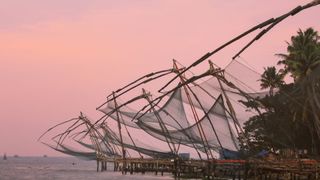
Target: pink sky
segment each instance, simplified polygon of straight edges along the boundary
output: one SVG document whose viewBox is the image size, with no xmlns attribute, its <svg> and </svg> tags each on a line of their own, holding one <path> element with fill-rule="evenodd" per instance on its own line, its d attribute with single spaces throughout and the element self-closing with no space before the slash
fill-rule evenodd
<svg viewBox="0 0 320 180">
<path fill-rule="evenodd" d="M 49 127 L 60 122 L 78 115 L 81 110 L 93 117 L 98 119 L 102 114 L 94 109 L 103 102 L 107 94 L 142 75 L 153 71 L 170 68 L 173 58 L 187 66 L 206 53 L 249 28 L 269 18 L 278 16 L 297 6 L 311 1 L 305 0 L 279 0 L 259 1 L 255 0 L 239 1 L 225 0 L 227 1 L 207 0 L 200 1 L 184 0 L 173 1 L 169 0 L 142 0 L 136 1 L 122 0 L 118 1 L 104 0 L 58 0 L 54 1 L 44 0 L 31 0 L 27 1 L 13 0 L 8 1 L 0 0 L 0 80 L 1 84 L 0 103 L 0 153 L 27 155 L 61 155 L 37 142 L 37 138 Z M 285 53 L 287 40 L 300 28 L 313 27 L 320 32 L 320 6 L 307 10 L 282 22 L 249 49 L 242 54 L 242 58 L 261 73 L 264 66 L 274 65 L 278 60 L 273 54 L 280 53 Z M 251 38 L 247 38 L 209 59 L 222 66 L 228 63 L 232 56 Z"/>
</svg>

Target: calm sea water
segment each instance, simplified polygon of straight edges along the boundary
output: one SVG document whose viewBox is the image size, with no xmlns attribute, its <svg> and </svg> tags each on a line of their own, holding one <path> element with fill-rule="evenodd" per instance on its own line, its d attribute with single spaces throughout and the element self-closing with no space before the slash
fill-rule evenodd
<svg viewBox="0 0 320 180">
<path fill-rule="evenodd" d="M 70 157 L 8 157 L 8 159 L 4 161 L 1 157 L 0 164 L 0 180 L 40 180 L 44 179 L 55 180 L 55 179 L 60 180 L 80 180 L 84 179 L 101 180 L 128 180 L 149 179 L 170 180 L 174 178 L 169 174 L 163 176 L 151 174 L 144 174 L 146 175 L 139 174 L 129 175 L 131 174 L 123 175 L 119 172 L 113 172 L 111 162 L 108 168 L 109 170 L 105 172 L 96 172 L 96 161 L 87 161 L 74 158 Z"/>
</svg>

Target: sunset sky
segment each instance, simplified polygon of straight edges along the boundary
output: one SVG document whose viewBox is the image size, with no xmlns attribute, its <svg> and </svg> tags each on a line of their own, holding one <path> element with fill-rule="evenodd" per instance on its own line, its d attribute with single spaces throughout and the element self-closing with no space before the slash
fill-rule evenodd
<svg viewBox="0 0 320 180">
<path fill-rule="evenodd" d="M 244 1 L 228 0 L 112 0 L 0 0 L 0 80 L 1 84 L 0 93 L 0 153 L 34 156 L 46 154 L 51 155 L 61 155 L 37 142 L 37 138 L 47 129 L 55 124 L 76 116 L 82 110 L 94 118 L 100 117 L 102 113 L 95 110 L 97 106 L 104 102 L 107 94 L 146 73 L 172 67 L 172 58 L 187 66 L 203 55 L 251 27 L 272 17 L 277 17 L 299 5 L 307 4 L 310 0 L 270 0 L 266 1 L 248 0 Z M 320 32 L 320 5 L 306 10 L 282 22 L 270 32 L 241 55 L 241 59 L 248 63 L 259 72 L 263 72 L 263 67 L 274 65 L 279 60 L 274 54 L 279 53 L 286 53 L 286 43 L 299 28 L 303 30 L 311 26 Z M 231 61 L 232 56 L 254 36 L 249 37 L 209 58 L 222 67 Z"/>
</svg>

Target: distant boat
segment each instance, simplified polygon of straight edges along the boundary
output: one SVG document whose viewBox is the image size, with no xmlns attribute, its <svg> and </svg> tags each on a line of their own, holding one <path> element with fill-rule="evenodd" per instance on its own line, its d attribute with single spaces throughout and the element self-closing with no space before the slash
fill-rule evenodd
<svg viewBox="0 0 320 180">
<path fill-rule="evenodd" d="M 3 157 L 3 160 L 7 160 L 6 152 Z"/>
<path fill-rule="evenodd" d="M 44 158 L 49 157 L 47 155 L 43 155 Z"/>
<path fill-rule="evenodd" d="M 19 157 L 16 153 L 13 157 L 18 158 Z"/>
</svg>

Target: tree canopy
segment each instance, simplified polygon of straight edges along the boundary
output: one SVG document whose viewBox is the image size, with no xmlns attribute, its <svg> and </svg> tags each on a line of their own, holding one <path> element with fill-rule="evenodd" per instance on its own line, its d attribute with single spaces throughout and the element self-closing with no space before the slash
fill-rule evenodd
<svg viewBox="0 0 320 180">
<path fill-rule="evenodd" d="M 259 101 L 261 112 L 259 115 L 252 117 L 245 124 L 243 137 L 247 138 L 247 143 L 242 146 L 243 150 L 248 151 L 252 153 L 256 153 L 262 150 L 273 150 L 290 149 L 294 150 L 303 149 L 307 149 L 310 154 L 319 155 L 320 151 L 320 59 L 320 39 L 317 31 L 309 27 L 306 31 L 299 30 L 296 35 L 291 37 L 291 41 L 287 43 L 287 54 L 277 54 L 281 58 L 278 63 L 279 71 L 274 67 L 265 68 L 265 72 L 261 75 L 261 89 L 269 89 L 269 95 L 256 101 Z M 283 80 L 286 75 L 293 77 L 293 82 L 288 83 Z M 244 104 L 252 108 L 248 103 Z"/>
</svg>

